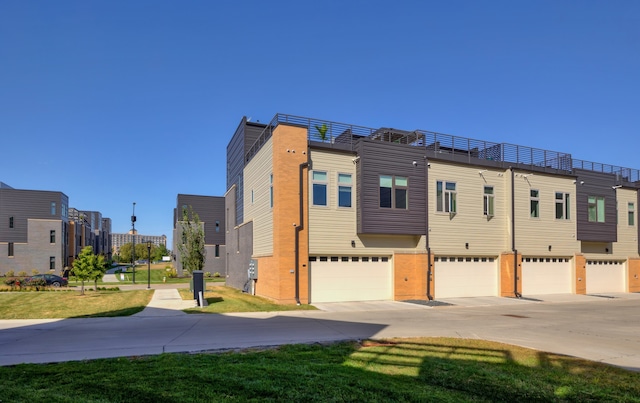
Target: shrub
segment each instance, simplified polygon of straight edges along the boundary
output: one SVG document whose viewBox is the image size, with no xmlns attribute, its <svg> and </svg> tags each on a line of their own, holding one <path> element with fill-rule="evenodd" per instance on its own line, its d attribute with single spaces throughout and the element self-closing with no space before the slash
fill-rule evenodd
<svg viewBox="0 0 640 403">
<path fill-rule="evenodd" d="M 175 278 L 177 277 L 177 273 L 176 269 L 170 266 L 168 266 L 165 268 L 166 276 L 169 278 Z"/>
<path fill-rule="evenodd" d="M 221 277 L 221 274 L 219 272 L 215 272 L 213 275 L 213 277 L 217 278 Z"/>
<path fill-rule="evenodd" d="M 19 273 L 18 271 L 18 276 L 21 277 L 26 277 L 27 275 L 26 271 L 20 271 Z"/>
<path fill-rule="evenodd" d="M 210 278 L 212 276 L 211 272 L 205 272 L 204 275 L 205 277 Z"/>
<path fill-rule="evenodd" d="M 41 273 L 37 270 L 37 269 L 33 269 L 32 271 L 32 275 L 36 275 Z"/>
<path fill-rule="evenodd" d="M 15 274 L 14 270 L 9 270 L 8 272 L 7 270 L 6 276 L 9 277 L 14 277 L 15 275 Z"/>
</svg>

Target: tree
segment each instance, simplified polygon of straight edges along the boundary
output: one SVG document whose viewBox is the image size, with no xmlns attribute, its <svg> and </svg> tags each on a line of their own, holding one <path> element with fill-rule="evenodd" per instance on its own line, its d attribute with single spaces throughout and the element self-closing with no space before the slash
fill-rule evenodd
<svg viewBox="0 0 640 403">
<path fill-rule="evenodd" d="M 318 137 L 322 140 L 320 141 L 325 142 L 327 137 L 326 132 L 327 134 L 328 128 L 325 122 L 322 126 L 315 125 L 315 127 L 318 132 Z"/>
<path fill-rule="evenodd" d="M 161 261 L 164 255 L 165 256 L 169 256 L 170 254 L 169 250 L 165 247 L 167 246 L 161 244 L 154 249 L 152 247 L 152 259 L 155 261 Z"/>
<path fill-rule="evenodd" d="M 180 260 L 183 268 L 191 274 L 196 270 L 203 270 L 206 257 L 204 230 L 203 225 L 200 221 L 198 214 L 194 212 L 190 205 L 188 209 L 184 207 L 182 213 L 181 230 L 182 242 L 178 244 L 178 249 L 180 253 Z"/>
<path fill-rule="evenodd" d="M 132 243 L 126 243 L 121 246 L 119 250 L 119 261 L 122 262 L 131 262 L 132 248 Z"/>
<path fill-rule="evenodd" d="M 103 276 L 107 269 L 103 255 L 95 255 L 91 246 L 85 246 L 82 250 L 78 258 L 73 261 L 73 275 L 81 281 L 81 295 L 84 295 L 84 282 L 88 280 L 94 280 L 97 287 L 97 280 Z"/>
</svg>

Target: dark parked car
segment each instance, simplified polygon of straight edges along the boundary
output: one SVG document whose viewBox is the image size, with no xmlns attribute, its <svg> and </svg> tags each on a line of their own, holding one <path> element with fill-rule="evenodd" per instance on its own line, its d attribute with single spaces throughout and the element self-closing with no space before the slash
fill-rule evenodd
<svg viewBox="0 0 640 403">
<path fill-rule="evenodd" d="M 65 286 L 69 285 L 67 279 L 53 274 L 39 274 L 26 278 L 22 281 L 27 285 L 34 282 L 42 282 L 42 281 L 46 282 L 46 285 L 56 287 Z"/>
</svg>

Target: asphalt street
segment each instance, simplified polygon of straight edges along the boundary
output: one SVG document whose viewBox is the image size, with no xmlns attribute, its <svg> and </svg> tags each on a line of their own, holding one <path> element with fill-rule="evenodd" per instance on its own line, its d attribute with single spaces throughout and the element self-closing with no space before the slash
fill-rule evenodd
<svg viewBox="0 0 640 403">
<path fill-rule="evenodd" d="M 446 300 L 453 305 L 433 307 L 398 302 L 370 303 L 323 304 L 318 311 L 230 314 L 193 314 L 148 307 L 145 314 L 128 317 L 50 320 L 0 320 L 0 366 L 24 363 L 44 363 L 126 356 L 238 349 L 296 343 L 330 342 L 339 340 L 402 337 L 437 336 L 483 339 L 518 345 L 543 351 L 580 357 L 640 371 L 640 294 L 616 294 L 605 296 L 588 296 L 572 295 L 544 296 L 522 300 L 499 298 Z"/>
</svg>

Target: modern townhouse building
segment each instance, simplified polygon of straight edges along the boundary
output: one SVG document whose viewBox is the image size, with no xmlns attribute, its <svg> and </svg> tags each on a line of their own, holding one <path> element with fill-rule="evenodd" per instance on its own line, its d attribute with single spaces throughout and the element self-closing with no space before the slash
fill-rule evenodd
<svg viewBox="0 0 640 403">
<path fill-rule="evenodd" d="M 472 139 L 420 130 L 407 131 L 390 128 L 372 128 L 279 114 L 265 126 L 242 119 L 227 148 L 227 191 L 225 195 L 227 284 L 282 302 L 310 303 L 336 301 L 437 299 L 446 297 L 515 296 L 560 293 L 591 294 L 640 291 L 639 231 L 636 210 L 639 203 L 640 175 L 639 170 L 579 160 L 567 153 Z"/>
<path fill-rule="evenodd" d="M 183 269 L 180 250 L 178 243 L 182 241 L 182 225 L 183 211 L 192 212 L 198 215 L 200 222 L 204 229 L 205 243 L 205 254 L 206 252 L 204 271 L 212 274 L 225 272 L 226 263 L 225 230 L 225 201 L 223 197 L 217 196 L 210 196 L 178 194 L 176 207 L 173 213 L 173 239 L 172 252 L 176 270 L 179 275 L 183 275 Z"/>
<path fill-rule="evenodd" d="M 0 252 L 0 274 L 5 274 L 9 271 L 16 273 L 24 272 L 30 275 L 35 271 L 42 273 L 51 271 L 60 272 L 68 263 L 68 198 L 64 193 L 56 191 L 24 190 L 12 188 L 3 183 L 0 187 Z"/>
<path fill-rule="evenodd" d="M 84 211 L 71 207 L 68 212 L 69 224 L 68 238 L 69 250 L 68 248 L 69 258 L 68 265 L 71 265 L 73 261 L 79 254 L 85 246 L 92 246 L 94 253 L 103 255 L 106 259 L 111 259 L 111 219 L 107 218 L 103 218 L 101 213 L 96 211 Z"/>
</svg>

